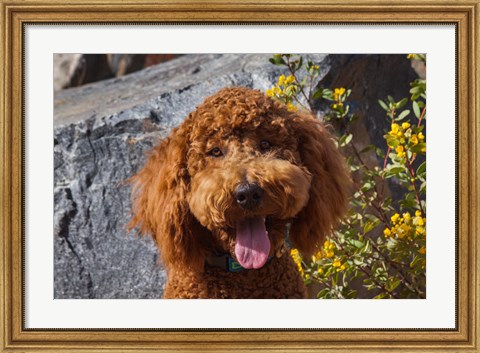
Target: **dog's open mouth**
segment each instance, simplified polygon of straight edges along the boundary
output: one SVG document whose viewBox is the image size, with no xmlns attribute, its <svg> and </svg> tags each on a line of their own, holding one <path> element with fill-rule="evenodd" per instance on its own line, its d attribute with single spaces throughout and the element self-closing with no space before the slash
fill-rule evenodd
<svg viewBox="0 0 480 353">
<path fill-rule="evenodd" d="M 236 233 L 235 254 L 240 265 L 247 269 L 257 269 L 263 267 L 268 259 L 271 245 L 265 223 L 265 217 L 261 216 L 248 218 L 238 221 L 236 225 Z"/>
</svg>

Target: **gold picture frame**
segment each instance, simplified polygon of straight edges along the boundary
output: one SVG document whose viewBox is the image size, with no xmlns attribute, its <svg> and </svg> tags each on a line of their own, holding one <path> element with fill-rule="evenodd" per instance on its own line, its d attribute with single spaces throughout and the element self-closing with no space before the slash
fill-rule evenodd
<svg viewBox="0 0 480 353">
<path fill-rule="evenodd" d="M 480 131 L 480 68 L 480 0 L 445 1 L 441 0 L 390 2 L 386 0 L 349 0 L 338 2 L 323 0 L 268 0 L 244 3 L 227 0 L 208 0 L 204 2 L 193 2 L 186 0 L 163 0 L 157 3 L 131 0 L 89 0 L 65 3 L 60 0 L 1 0 L 2 43 L 1 48 L 2 92 L 0 96 L 1 118 L 0 122 L 2 167 L 0 174 L 2 197 L 0 246 L 2 250 L 0 332 L 2 352 L 46 352 L 89 351 L 93 352 L 188 351 L 259 351 L 265 352 L 296 351 L 306 352 L 313 351 L 345 352 L 352 351 L 381 352 L 388 350 L 402 352 L 480 352 L 479 265 L 477 256 L 479 216 L 478 179 L 478 138 Z M 196 330 L 184 331 L 180 330 L 60 329 L 25 329 L 24 324 L 24 270 L 23 255 L 24 200 L 23 79 L 23 28 L 26 23 L 86 23 L 314 23 L 393 23 L 416 24 L 420 23 L 455 24 L 457 32 L 457 176 L 457 215 L 458 237 L 457 252 L 457 328 L 445 330 Z"/>
</svg>

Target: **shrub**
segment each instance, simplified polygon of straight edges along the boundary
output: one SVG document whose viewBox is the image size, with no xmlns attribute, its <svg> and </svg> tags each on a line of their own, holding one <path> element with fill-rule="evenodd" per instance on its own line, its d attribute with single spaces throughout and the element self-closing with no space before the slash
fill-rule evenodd
<svg viewBox="0 0 480 353">
<path fill-rule="evenodd" d="M 360 295 L 369 298 L 426 298 L 426 165 L 425 161 L 426 145 L 425 127 L 426 111 L 426 81 L 418 79 L 410 83 L 410 96 L 396 102 L 391 96 L 377 101 L 386 113 L 381 119 L 387 119 L 389 128 L 384 135 L 385 143 L 380 146 L 369 145 L 361 149 L 357 148 L 350 126 L 358 117 L 351 113 L 348 99 L 352 90 L 343 87 L 331 89 L 319 86 L 320 66 L 303 57 L 287 54 L 276 54 L 269 60 L 273 64 L 287 68 L 287 75 L 281 75 L 278 80 L 266 93 L 286 104 L 290 110 L 305 110 L 315 115 L 314 103 L 318 100 L 329 101 L 329 110 L 323 118 L 336 128 L 337 145 L 347 157 L 355 187 L 350 202 L 350 210 L 341 224 L 326 240 L 322 249 L 311 258 L 305 258 L 295 249 L 291 249 L 291 255 L 307 285 L 318 290 L 317 298 L 356 298 Z M 397 201 L 388 195 L 388 181 L 394 179 L 403 189 L 403 197 Z M 366 165 L 364 155 L 373 151 L 378 156 L 379 164 L 373 167 Z M 406 59 L 425 61 L 425 55 L 409 54 Z M 366 290 L 358 292 L 362 285 Z"/>
</svg>

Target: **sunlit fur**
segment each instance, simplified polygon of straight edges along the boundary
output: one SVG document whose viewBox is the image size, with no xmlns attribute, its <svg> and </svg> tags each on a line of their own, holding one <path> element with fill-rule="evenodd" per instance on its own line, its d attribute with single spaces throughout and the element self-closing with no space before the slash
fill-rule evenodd
<svg viewBox="0 0 480 353">
<path fill-rule="evenodd" d="M 150 151 L 147 163 L 133 178 L 133 215 L 129 228 L 138 228 L 141 233 L 152 235 L 157 243 L 169 277 L 164 296 L 168 298 L 303 298 L 306 293 L 303 283 L 285 248 L 285 228 L 290 224 L 289 242 L 307 257 L 318 250 L 327 234 L 331 232 L 345 212 L 350 179 L 343 158 L 335 146 L 330 134 L 318 119 L 307 114 L 288 111 L 286 107 L 258 91 L 240 87 L 225 88 L 207 99 L 167 138 Z M 235 259 L 235 222 L 253 216 L 264 216 L 271 245 L 271 260 L 260 269 L 232 273 L 206 264 L 207 257 L 213 254 L 229 253 Z M 233 192 L 238 185 L 246 182 L 258 184 L 265 192 L 259 207 L 249 211 L 237 205 Z M 221 156 L 215 156 L 211 152 L 214 147 L 221 149 Z M 262 141 L 267 141 L 269 148 L 262 150 Z"/>
</svg>

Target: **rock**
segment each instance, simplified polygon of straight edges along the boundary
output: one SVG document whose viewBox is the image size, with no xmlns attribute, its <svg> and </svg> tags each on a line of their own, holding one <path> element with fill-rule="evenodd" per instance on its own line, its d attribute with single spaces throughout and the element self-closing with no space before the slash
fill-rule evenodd
<svg viewBox="0 0 480 353">
<path fill-rule="evenodd" d="M 54 54 L 53 66 L 54 68 L 54 90 L 56 91 L 67 88 L 80 86 L 86 84 L 114 77 L 119 77 L 142 69 L 146 67 L 158 64 L 180 56 L 179 54 Z"/>
<path fill-rule="evenodd" d="M 226 86 L 238 85 L 267 90 L 285 69 L 268 63 L 269 55 L 255 54 L 200 54 L 182 56 L 173 60 L 118 78 L 56 92 L 54 112 L 54 196 L 55 200 L 54 221 L 55 240 L 54 244 L 55 298 L 158 298 L 162 295 L 166 274 L 158 260 L 157 250 L 152 239 L 139 237 L 125 230 L 130 216 L 130 190 L 126 181 L 145 163 L 145 152 L 168 134 L 173 127 L 179 125 L 188 114 L 208 96 Z M 377 99 L 388 94 L 405 94 L 397 85 L 396 78 L 405 73 L 400 82 L 406 82 L 413 73 L 408 60 L 398 60 L 390 70 L 388 60 L 383 61 L 382 56 L 368 55 L 315 55 L 311 58 L 322 66 L 323 84 L 330 87 L 344 85 L 361 91 L 354 98 L 355 110 L 369 119 L 363 140 L 369 143 L 381 136 L 388 125 L 383 112 L 376 109 Z"/>
<path fill-rule="evenodd" d="M 114 74 L 117 77 L 123 76 L 130 73 L 140 70 L 147 67 L 171 60 L 181 55 L 178 54 L 107 54 L 107 59 L 110 69 Z"/>
<path fill-rule="evenodd" d="M 79 86 L 84 84 L 101 80 L 114 76 L 110 68 L 105 55 L 89 54 L 54 54 L 53 62 L 54 72 L 54 90 L 56 91 L 67 88 Z"/>
</svg>

